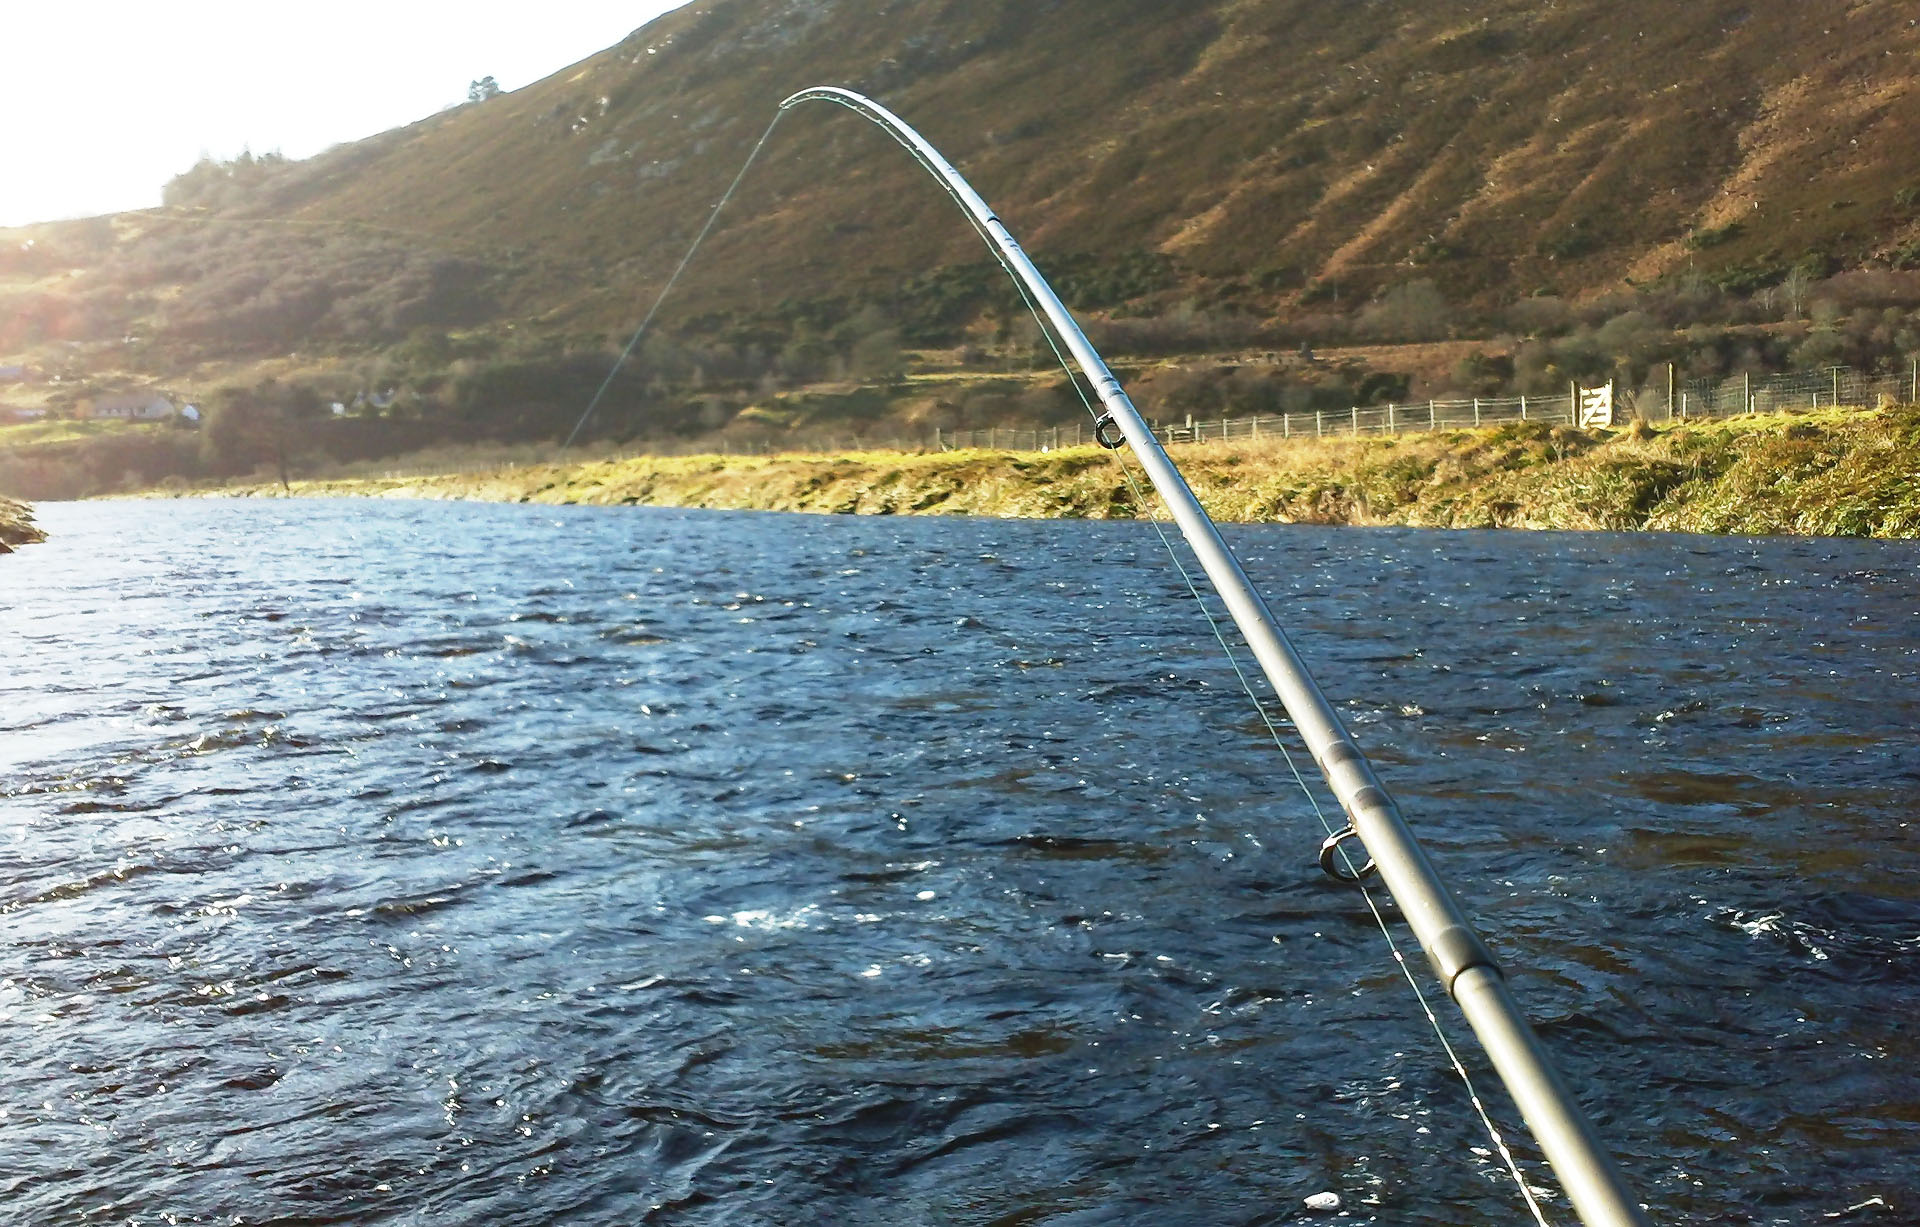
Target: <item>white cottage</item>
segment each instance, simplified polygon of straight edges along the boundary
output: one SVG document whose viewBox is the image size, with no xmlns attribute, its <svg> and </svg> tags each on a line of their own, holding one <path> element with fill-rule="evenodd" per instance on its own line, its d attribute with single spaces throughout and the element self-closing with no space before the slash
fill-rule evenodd
<svg viewBox="0 0 1920 1227">
<path fill-rule="evenodd" d="M 86 416 L 95 419 L 113 419 L 137 421 L 153 421 L 169 419 L 175 415 L 175 407 L 168 397 L 150 390 L 107 394 L 94 398 L 87 408 Z"/>
</svg>

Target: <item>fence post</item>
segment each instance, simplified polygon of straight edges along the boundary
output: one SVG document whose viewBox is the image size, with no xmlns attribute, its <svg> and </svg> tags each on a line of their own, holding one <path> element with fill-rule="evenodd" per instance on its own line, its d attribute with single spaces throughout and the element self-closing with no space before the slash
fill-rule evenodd
<svg viewBox="0 0 1920 1227">
<path fill-rule="evenodd" d="M 997 428 L 989 428 L 989 433 L 988 446 L 990 450 L 997 446 Z"/>
<path fill-rule="evenodd" d="M 1920 405 L 1920 356 L 1912 360 L 1912 370 L 1910 388 L 1910 404 Z"/>
<path fill-rule="evenodd" d="M 935 449 L 941 451 L 945 450 L 944 444 L 942 440 L 942 435 L 941 428 L 936 425 L 935 432 Z"/>
<path fill-rule="evenodd" d="M 1358 416 L 1359 410 L 1357 406 L 1351 406 L 1351 433 L 1357 437 L 1360 432 Z"/>
<path fill-rule="evenodd" d="M 1838 408 L 1840 401 L 1840 386 L 1841 378 L 1840 373 L 1841 367 L 1835 366 L 1832 371 L 1834 399 L 1833 402 L 1833 407 Z"/>
<path fill-rule="evenodd" d="M 1751 373 L 1746 371 L 1743 375 L 1743 413 L 1753 413 L 1753 400 L 1751 388 Z"/>
<path fill-rule="evenodd" d="M 1523 422 L 1528 420 L 1527 401 L 1526 395 L 1522 394 L 1520 398 L 1520 417 Z"/>
<path fill-rule="evenodd" d="M 1429 405 L 1429 431 L 1437 430 L 1437 414 L 1435 401 L 1430 398 Z"/>
<path fill-rule="evenodd" d="M 1259 416 L 1256 414 L 1251 420 L 1251 438 L 1257 440 L 1259 437 Z"/>
<path fill-rule="evenodd" d="M 1315 410 L 1316 433 L 1316 437 L 1320 437 L 1324 435 L 1323 410 Z"/>
<path fill-rule="evenodd" d="M 1481 424 L 1481 410 L 1479 397 L 1474 397 L 1473 402 L 1474 425 L 1477 429 Z"/>
<path fill-rule="evenodd" d="M 1290 428 L 1290 415 L 1283 413 L 1281 416 L 1283 439 L 1290 439 L 1291 435 Z"/>
<path fill-rule="evenodd" d="M 1390 401 L 1388 408 L 1388 433 L 1395 433 L 1396 428 L 1395 423 L 1395 405 Z"/>
</svg>

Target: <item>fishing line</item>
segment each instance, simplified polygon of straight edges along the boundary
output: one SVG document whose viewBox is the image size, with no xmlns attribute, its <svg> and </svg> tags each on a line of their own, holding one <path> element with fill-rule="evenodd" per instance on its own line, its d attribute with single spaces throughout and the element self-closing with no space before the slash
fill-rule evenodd
<svg viewBox="0 0 1920 1227">
<path fill-rule="evenodd" d="M 1109 452 L 1125 480 L 1136 507 L 1143 511 L 1221 648 L 1242 689 L 1280 753 L 1292 777 L 1330 838 L 1336 830 L 1300 769 L 1266 703 L 1259 696 L 1222 627 L 1166 531 L 1165 521 L 1153 513 L 1158 502 L 1147 500 L 1135 475 L 1117 449 Z M 1512 1151 L 1505 1140 L 1407 960 L 1369 887 L 1356 880 L 1356 884 L 1396 963 L 1413 992 L 1442 1049 L 1463 1084 L 1471 1104 L 1539 1227 L 1550 1226 Z M 1049 326 L 1018 277 L 1013 277 L 1015 285 L 1088 413 L 1098 420 L 1099 414 L 1069 366 Z M 1350 872 L 1357 879 L 1356 868 L 1343 844 L 1337 851 Z M 983 239 L 988 237 L 976 221 L 973 226 Z"/>
<path fill-rule="evenodd" d="M 652 323 L 659 310 L 703 244 L 791 105 L 791 101 L 778 109 L 774 117 L 749 154 L 729 187 L 712 209 L 706 223 L 672 273 L 563 444 L 562 452 L 571 446 L 595 411 Z M 913 144 L 884 128 L 923 169 L 927 170 L 961 209 L 962 214 L 994 254 L 1037 320 L 1041 319 L 1038 310 L 1006 259 L 954 190 Z M 1041 330 L 1078 391 L 1079 386 L 1044 321 Z M 861 115 L 858 109 L 836 98 L 822 96 L 815 100 L 828 101 Z"/>
<path fill-rule="evenodd" d="M 1355 882 L 1395 961 L 1414 994 L 1441 1047 L 1466 1090 L 1469 1100 L 1538 1225 L 1550 1227 L 1516 1159 L 1480 1096 L 1476 1086 L 1446 1032 L 1385 919 L 1376 899 L 1364 882 Z M 1267 706 L 1259 697 L 1216 617 L 1164 529 L 1164 522 L 1150 513 L 1148 518 L 1227 659 L 1242 688 L 1324 830 L 1331 837 L 1336 831 L 1303 775 Z M 1138 506 L 1151 509 L 1130 469 L 1115 451 L 1114 456 Z M 1352 876 L 1359 877 L 1344 844 L 1337 850 Z"/>
<path fill-rule="evenodd" d="M 1283 736 L 1239 660 L 1216 617 L 1165 530 L 1164 521 L 1153 513 L 1158 502 L 1146 499 L 1136 476 L 1117 450 L 1109 449 L 1130 491 L 1135 506 L 1143 511 L 1209 626 L 1236 677 L 1321 825 L 1331 837 L 1336 831 L 1302 773 Z M 1539 1227 L 1550 1226 L 1510 1147 L 1497 1126 L 1386 921 L 1370 889 L 1357 882 L 1369 910 L 1401 972 L 1409 984 L 1442 1049 L 1468 1094 L 1469 1100 Z M 1008 275 L 1086 411 L 1097 423 L 1101 417 L 1062 350 L 1060 340 L 1000 247 L 954 189 L 913 143 L 885 125 L 879 125 L 942 185 Z M 817 97 L 868 118 L 858 107 L 831 96 Z M 1343 845 L 1338 851 L 1352 873 L 1355 868 Z"/>
<path fill-rule="evenodd" d="M 1300 769 L 1268 707 L 1260 697 L 1223 630 L 1155 512 L 1156 502 L 1146 499 L 1136 476 L 1117 450 L 1109 449 L 1138 509 L 1143 511 L 1223 652 L 1240 685 L 1316 817 L 1331 838 L 1334 827 Z M 1548 1222 L 1515 1157 L 1492 1117 L 1366 884 L 1356 883 L 1393 957 L 1416 998 L 1441 1047 L 1466 1090 L 1471 1103 L 1538 1225 L 1548 1227 Z M 952 185 L 914 144 L 884 124 L 880 125 L 961 207 L 962 213 L 1008 275 L 1084 408 L 1098 425 L 1101 417 L 1061 348 L 1060 340 L 1000 247 Z M 782 106 L 707 219 L 706 223 L 672 274 L 561 448 L 570 447 L 651 325 L 660 308 L 711 231 L 795 99 Z M 832 96 L 814 95 L 813 100 L 828 101 L 869 119 L 859 108 Z M 1338 850 L 1351 873 L 1355 868 L 1343 845 Z"/>
<path fill-rule="evenodd" d="M 728 189 L 712 208 L 706 223 L 664 286 L 567 438 L 561 446 L 562 452 L 570 447 L 593 414 L 651 324 L 660 308 L 710 233 L 786 112 L 780 109 L 755 145 Z"/>
</svg>

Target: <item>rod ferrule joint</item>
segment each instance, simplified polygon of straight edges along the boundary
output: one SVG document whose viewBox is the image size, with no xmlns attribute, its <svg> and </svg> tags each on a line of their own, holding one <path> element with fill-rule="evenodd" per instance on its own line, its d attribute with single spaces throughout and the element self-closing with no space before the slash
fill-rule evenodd
<svg viewBox="0 0 1920 1227">
<path fill-rule="evenodd" d="M 1452 997 L 1457 979 L 1471 969 L 1486 967 L 1504 979 L 1504 972 L 1479 936 L 1469 928 L 1456 924 L 1446 926 L 1434 936 L 1428 948 L 1429 957 L 1436 973 Z"/>
</svg>

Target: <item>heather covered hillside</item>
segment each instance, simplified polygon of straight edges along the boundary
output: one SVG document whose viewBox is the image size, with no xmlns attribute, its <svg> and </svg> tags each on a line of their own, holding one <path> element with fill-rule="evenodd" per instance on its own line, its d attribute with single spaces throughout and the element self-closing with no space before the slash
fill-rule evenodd
<svg viewBox="0 0 1920 1227">
<path fill-rule="evenodd" d="M 1169 274 L 1266 303 L 1340 277 L 1357 298 L 1422 268 L 1450 293 L 1580 292 L 1697 266 L 1712 275 L 1766 278 L 1815 253 L 1836 267 L 1920 258 L 1920 96 L 1913 71 L 1920 35 L 1910 5 L 1884 0 L 1825 6 L 1782 1 L 1677 6 L 1644 0 L 1231 3 L 819 0 L 708 0 L 642 29 L 624 43 L 540 84 L 260 178 L 257 187 L 208 195 L 214 213 L 367 224 L 432 235 L 501 265 L 523 258 L 529 305 L 566 308 L 607 295 L 609 324 L 628 320 L 632 291 L 667 271 L 785 94 L 810 83 L 844 84 L 873 94 L 921 125 L 1042 252 L 1085 254 L 1111 265 L 1150 252 L 1174 264 Z M 979 260 L 964 226 L 927 224 L 939 195 L 881 136 L 825 108 L 792 117 L 695 280 L 702 301 L 753 295 L 802 298 Z M 1152 287 L 1151 276 L 1091 298 Z"/>
<path fill-rule="evenodd" d="M 1646 0 L 1193 0 L 700 0 L 551 78 L 301 162 L 256 157 L 186 169 L 161 210 L 0 233 L 0 365 L 33 373 L 0 387 L 0 408 L 76 416 L 91 397 L 148 386 L 252 418 L 218 446 L 165 435 L 96 464 L 100 472 L 232 473 L 315 450 L 359 457 L 449 438 L 551 438 L 564 433 L 786 95 L 811 83 L 869 92 L 923 128 L 1000 209 L 1109 347 L 1150 375 L 1168 360 L 1208 356 L 1223 370 L 1247 353 L 1371 342 L 1374 353 L 1244 383 L 1253 401 L 1340 402 L 1432 392 L 1563 387 L 1568 377 L 1642 380 L 1663 360 L 1700 375 L 1838 362 L 1895 368 L 1920 350 L 1920 19 L 1900 0 L 1811 5 L 1785 0 L 1674 5 Z M 942 195 L 880 131 L 817 103 L 785 118 L 647 344 L 614 380 L 595 429 L 603 440 L 848 424 L 1045 421 L 1075 406 L 1035 368 L 1036 339 L 1004 281 Z M 1395 342 L 1474 344 L 1437 362 L 1377 350 Z M 325 421 L 336 401 L 359 425 Z"/>
<path fill-rule="evenodd" d="M 922 126 L 1043 253 L 1084 255 L 1109 268 L 1151 252 L 1163 279 L 1270 306 L 1339 278 L 1357 299 L 1422 269 L 1450 294 L 1580 293 L 1696 267 L 1720 278 L 1765 279 L 1814 254 L 1831 267 L 1920 262 L 1920 27 L 1907 3 L 1718 3 L 1678 6 L 1645 0 L 1375 2 L 945 2 L 710 0 L 656 22 L 613 49 L 543 83 L 263 177 L 257 189 L 208 194 L 215 213 L 365 224 L 433 234 L 503 265 L 523 257 L 528 304 L 584 313 L 602 299 L 610 325 L 629 319 L 632 292 L 667 271 L 785 94 L 810 83 L 844 84 L 873 94 Z M 939 194 L 878 134 L 824 107 L 791 117 L 693 282 L 705 304 L 760 297 L 807 298 L 979 260 L 965 226 L 928 224 Z M 1149 273 L 1086 298 L 1121 298 L 1156 285 Z"/>
</svg>

